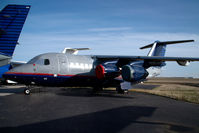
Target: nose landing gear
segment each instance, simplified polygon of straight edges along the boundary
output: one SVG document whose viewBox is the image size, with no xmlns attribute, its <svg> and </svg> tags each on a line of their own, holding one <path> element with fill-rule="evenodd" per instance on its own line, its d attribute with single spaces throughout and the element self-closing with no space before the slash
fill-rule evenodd
<svg viewBox="0 0 199 133">
<path fill-rule="evenodd" d="M 24 90 L 24 94 L 26 95 L 30 95 L 31 91 L 30 87 L 26 87 Z"/>
</svg>

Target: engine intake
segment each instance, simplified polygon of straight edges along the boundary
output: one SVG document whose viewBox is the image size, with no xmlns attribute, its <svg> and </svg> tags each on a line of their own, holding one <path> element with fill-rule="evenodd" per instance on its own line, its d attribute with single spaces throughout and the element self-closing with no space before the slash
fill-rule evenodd
<svg viewBox="0 0 199 133">
<path fill-rule="evenodd" d="M 114 78 L 120 75 L 120 71 L 118 67 L 117 68 L 116 63 L 115 61 L 113 62 L 107 62 L 97 65 L 95 70 L 96 76 L 98 79 L 110 78 Z"/>
<path fill-rule="evenodd" d="M 148 76 L 148 72 L 146 71 L 144 67 L 140 66 L 136 66 L 126 65 L 122 67 L 122 76 L 123 80 L 131 82 L 136 81 L 138 81 L 142 79 L 147 77 Z"/>
<path fill-rule="evenodd" d="M 97 66 L 95 70 L 96 76 L 98 79 L 101 79 L 105 78 L 105 70 L 103 66 L 103 64 L 102 66 L 101 64 Z"/>
</svg>

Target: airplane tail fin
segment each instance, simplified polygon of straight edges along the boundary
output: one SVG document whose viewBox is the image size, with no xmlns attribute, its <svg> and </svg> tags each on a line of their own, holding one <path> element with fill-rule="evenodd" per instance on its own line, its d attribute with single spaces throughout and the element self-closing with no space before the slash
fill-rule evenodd
<svg viewBox="0 0 199 133">
<path fill-rule="evenodd" d="M 166 51 L 166 46 L 170 44 L 182 43 L 193 42 L 195 41 L 193 40 L 182 40 L 178 41 L 163 41 L 165 42 L 155 41 L 154 43 L 144 46 L 139 49 L 142 49 L 151 48 L 147 56 L 164 56 Z"/>
<path fill-rule="evenodd" d="M 17 43 L 18 43 L 18 39 L 20 35 L 23 25 L 25 21 L 30 8 L 30 6 L 28 5 L 7 5 L 0 13 L 0 53 L 1 55 L 12 56 Z"/>
</svg>

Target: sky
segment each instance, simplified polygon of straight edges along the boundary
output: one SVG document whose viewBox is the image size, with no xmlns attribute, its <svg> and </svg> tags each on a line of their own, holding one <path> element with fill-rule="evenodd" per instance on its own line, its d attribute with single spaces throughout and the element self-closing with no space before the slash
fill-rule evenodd
<svg viewBox="0 0 199 133">
<path fill-rule="evenodd" d="M 22 4 L 31 5 L 30 11 L 20 36 L 19 43 L 14 53 L 13 60 L 18 61 L 27 61 L 39 54 L 50 52 L 61 52 L 65 47 L 76 48 L 91 48 L 91 51 L 82 51 L 78 54 L 89 55 L 147 55 L 149 49 L 142 50 L 138 49 L 143 46 L 151 43 L 157 40 L 164 41 L 194 39 L 195 43 L 189 43 L 170 45 L 167 47 L 166 56 L 193 57 L 199 57 L 199 7 L 198 9 L 199 1 L 197 0 L 128 0 L 55 0 L 57 1 L 49 0 L 0 0 L 0 9 L 4 8 L 7 4 Z M 167 62 L 167 66 L 163 68 L 160 76 L 173 77 L 199 77 L 199 62 L 193 62 L 187 67 L 180 66 L 175 62 Z"/>
</svg>

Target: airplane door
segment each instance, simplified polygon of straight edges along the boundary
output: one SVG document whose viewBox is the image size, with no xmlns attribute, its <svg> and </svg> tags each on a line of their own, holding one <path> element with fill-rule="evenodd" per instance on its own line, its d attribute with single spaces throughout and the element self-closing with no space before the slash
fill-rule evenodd
<svg viewBox="0 0 199 133">
<path fill-rule="evenodd" d="M 62 54 L 63 55 L 57 55 L 58 61 L 58 65 L 59 63 L 58 68 L 58 73 L 61 74 L 67 74 L 68 72 L 68 65 L 67 56 Z"/>
</svg>

